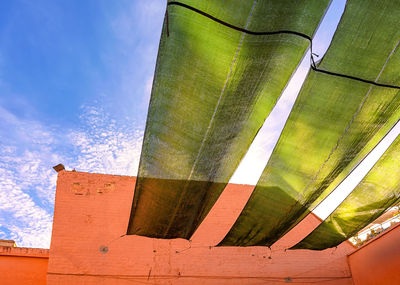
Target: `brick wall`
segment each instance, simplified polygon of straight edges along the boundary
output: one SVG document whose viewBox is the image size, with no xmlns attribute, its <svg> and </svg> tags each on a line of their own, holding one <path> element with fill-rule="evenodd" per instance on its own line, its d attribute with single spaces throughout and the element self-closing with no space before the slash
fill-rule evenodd
<svg viewBox="0 0 400 285">
<path fill-rule="evenodd" d="M 127 228 L 135 183 L 135 177 L 95 174 L 61 171 L 58 177 L 52 238 L 48 271 L 48 284 L 94 284 L 188 284 L 282 284 L 282 282 L 305 284 L 320 282 L 320 284 L 353 284 L 346 256 L 355 249 L 347 242 L 334 249 L 319 251 L 297 250 L 293 251 L 284 249 L 300 240 L 321 222 L 312 214 L 270 249 L 266 247 L 239 248 L 235 247 L 212 247 L 225 235 L 245 204 L 254 186 L 229 184 L 208 216 L 194 235 L 191 242 L 182 239 L 164 240 L 135 236 L 124 236 Z"/>
</svg>

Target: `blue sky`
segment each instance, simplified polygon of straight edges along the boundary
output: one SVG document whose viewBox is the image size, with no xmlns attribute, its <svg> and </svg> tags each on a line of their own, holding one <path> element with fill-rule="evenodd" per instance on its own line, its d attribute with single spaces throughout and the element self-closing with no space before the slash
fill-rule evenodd
<svg viewBox="0 0 400 285">
<path fill-rule="evenodd" d="M 136 174 L 161 29 L 165 8 L 165 1 L 160 0 L 142 1 L 52 1 L 48 0 L 30 1 L 0 1 L 0 238 L 16 240 L 19 246 L 49 247 L 54 201 L 56 174 L 51 167 L 59 163 L 64 163 L 67 169 L 103 173 L 132 175 Z"/>
<path fill-rule="evenodd" d="M 136 175 L 162 24 L 166 2 L 162 0 L 133 1 L 123 0 L 113 1 L 91 0 L 81 1 L 73 0 L 57 1 L 45 0 L 29 1 L 15 0 L 11 1 L 0 1 L 0 239 L 14 239 L 19 246 L 48 248 L 50 244 L 56 176 L 52 166 L 62 163 L 70 170 L 127 175 Z M 285 122 L 309 68 L 309 58 L 306 57 L 278 102 L 231 180 L 235 183 L 255 184 L 266 164 Z M 328 47 L 344 7 L 345 0 L 334 0 L 314 40 L 315 52 L 322 56 Z"/>
</svg>

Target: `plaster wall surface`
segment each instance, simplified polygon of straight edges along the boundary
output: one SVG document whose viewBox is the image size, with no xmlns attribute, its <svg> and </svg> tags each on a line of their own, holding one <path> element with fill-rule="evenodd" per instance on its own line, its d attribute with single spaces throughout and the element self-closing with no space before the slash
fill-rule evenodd
<svg viewBox="0 0 400 285">
<path fill-rule="evenodd" d="M 400 224 L 399 224 L 371 241 L 350 255 L 349 256 L 349 261 L 355 285 L 385 285 L 400 284 Z"/>
<path fill-rule="evenodd" d="M 33 285 L 46 285 L 46 275 L 48 263 L 49 250 L 45 249 L 30 248 L 10 247 L 0 246 L 0 285 L 22 285 L 26 284 Z"/>
<path fill-rule="evenodd" d="M 313 284 L 352 284 L 351 274 L 347 261 L 347 255 L 355 249 L 347 242 L 334 249 L 329 249 L 322 251 L 296 250 L 284 250 L 299 241 L 321 222 L 314 216 L 309 216 L 270 249 L 266 247 L 214 247 L 224 236 L 236 219 L 255 186 L 229 184 L 216 204 L 190 241 L 181 239 L 165 240 L 125 235 L 128 223 L 135 184 L 135 177 L 83 173 L 62 171 L 58 176 L 52 238 L 47 280 L 49 285 L 74 284 L 202 284 L 280 284 L 284 283 Z"/>
</svg>

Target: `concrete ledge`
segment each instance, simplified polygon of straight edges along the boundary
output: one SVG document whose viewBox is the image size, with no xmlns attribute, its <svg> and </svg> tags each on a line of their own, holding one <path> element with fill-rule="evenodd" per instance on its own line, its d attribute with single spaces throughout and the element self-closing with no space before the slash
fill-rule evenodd
<svg viewBox="0 0 400 285">
<path fill-rule="evenodd" d="M 17 256 L 22 257 L 43 258 L 49 258 L 49 249 L 35 248 L 14 247 L 12 247 L 0 246 L 0 256 Z"/>
</svg>

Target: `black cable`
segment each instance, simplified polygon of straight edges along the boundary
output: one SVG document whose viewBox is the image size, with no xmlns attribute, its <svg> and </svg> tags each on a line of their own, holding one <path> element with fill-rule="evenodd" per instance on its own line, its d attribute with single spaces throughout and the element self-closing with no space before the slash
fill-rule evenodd
<svg viewBox="0 0 400 285">
<path fill-rule="evenodd" d="M 304 38 L 310 41 L 312 45 L 312 41 L 311 37 L 305 34 L 299 32 L 287 30 L 282 30 L 270 32 L 256 32 L 252 31 L 239 27 L 235 26 L 217 18 L 213 16 L 198 9 L 183 3 L 173 1 L 168 3 L 168 6 L 173 5 L 175 5 L 183 7 L 193 11 L 206 17 L 214 21 L 232 29 L 245 33 L 253 35 L 265 35 L 286 34 L 291 34 L 299 36 Z"/>
<path fill-rule="evenodd" d="M 214 21 L 227 27 L 247 34 L 254 35 L 267 35 L 286 34 L 290 34 L 298 36 L 308 40 L 310 43 L 310 65 L 313 70 L 317 72 L 323 73 L 329 75 L 341 77 L 362 82 L 370 84 L 381 87 L 397 89 L 400 89 L 400 86 L 393 85 L 389 84 L 379 83 L 373 81 L 350 75 L 343 74 L 320 69 L 316 65 L 314 59 L 314 55 L 319 56 L 313 53 L 312 44 L 312 38 L 306 34 L 294 31 L 288 30 L 271 31 L 259 32 L 251 31 L 228 23 L 209 14 L 205 12 L 186 4 L 176 1 L 172 1 L 168 2 L 167 6 L 173 5 L 182 7 L 188 9 L 206 17 Z M 168 18 L 168 14 L 166 14 L 167 20 L 166 22 L 167 26 L 167 36 L 169 36 Z"/>
<path fill-rule="evenodd" d="M 365 79 L 349 75 L 342 74 L 329 71 L 321 69 L 318 68 L 313 65 L 311 65 L 311 68 L 315 71 L 330 75 L 335 76 L 342 77 L 350 79 L 359 81 L 370 84 L 382 87 L 398 89 L 400 89 L 400 86 L 393 85 L 375 82 L 370 80 Z"/>
</svg>

